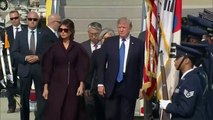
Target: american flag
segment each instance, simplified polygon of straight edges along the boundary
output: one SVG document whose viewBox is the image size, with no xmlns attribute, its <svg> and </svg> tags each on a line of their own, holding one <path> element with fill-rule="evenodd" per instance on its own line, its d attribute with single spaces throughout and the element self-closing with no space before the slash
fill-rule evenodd
<svg viewBox="0 0 213 120">
<path fill-rule="evenodd" d="M 143 84 L 142 91 L 143 89 L 143 94 L 146 99 L 150 99 L 152 97 L 153 93 L 156 88 L 156 75 L 158 59 L 157 55 L 158 51 L 157 32 L 157 7 L 158 1 L 156 0 L 146 0 L 146 4 L 148 9 L 147 13 L 146 24 L 146 30 L 145 49 L 145 54 L 143 79 Z"/>
</svg>

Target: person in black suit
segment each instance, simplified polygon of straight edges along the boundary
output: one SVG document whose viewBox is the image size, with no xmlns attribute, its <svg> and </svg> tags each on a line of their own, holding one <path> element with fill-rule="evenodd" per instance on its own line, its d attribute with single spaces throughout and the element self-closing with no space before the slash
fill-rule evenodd
<svg viewBox="0 0 213 120">
<path fill-rule="evenodd" d="M 100 48 L 101 46 L 101 42 L 99 38 L 99 35 L 102 29 L 102 25 L 100 23 L 96 22 L 93 22 L 88 25 L 88 32 L 89 40 L 87 40 L 82 43 L 81 43 L 84 48 L 90 57 L 90 59 L 91 59 L 93 51 Z M 96 116 L 95 109 L 95 102 L 94 97 L 91 93 L 91 81 L 90 76 L 93 77 L 93 73 L 90 72 L 85 82 L 85 92 L 84 96 L 86 105 L 86 111 L 87 119 L 90 120 L 95 120 Z M 90 70 L 92 66 L 90 62 Z M 95 78 L 91 78 L 93 79 Z"/>
<path fill-rule="evenodd" d="M 101 46 L 101 42 L 99 38 L 98 37 L 102 29 L 102 25 L 100 23 L 96 22 L 93 22 L 89 24 L 88 27 L 88 32 L 89 40 L 87 40 L 81 43 L 88 53 L 89 56 L 91 57 L 93 51 L 100 48 Z"/>
<path fill-rule="evenodd" d="M 27 26 L 20 23 L 20 15 L 18 11 L 14 10 L 9 12 L 10 21 L 12 25 L 6 28 L 6 31 L 8 35 L 8 39 L 10 44 L 10 46 L 12 46 L 16 37 L 16 34 L 26 28 Z M 8 109 L 7 113 L 14 113 L 16 108 L 16 102 L 14 98 L 14 97 L 17 92 L 17 68 L 18 64 L 13 58 L 13 56 L 11 56 L 12 65 L 13 69 L 13 79 L 14 83 L 13 84 L 9 84 L 7 87 L 7 91 L 8 105 Z M 13 47 L 10 47 L 10 52 L 12 48 Z"/>
<path fill-rule="evenodd" d="M 86 83 L 88 87 L 85 88 L 91 92 L 89 92 L 92 96 L 94 101 L 95 113 L 95 120 L 105 120 L 105 112 L 104 108 L 105 108 L 104 98 L 98 94 L 97 89 L 97 81 L 98 83 L 97 77 L 97 73 L 99 58 L 101 54 L 101 49 L 96 49 L 98 50 L 94 50 L 91 57 L 91 61 L 90 68 Z M 105 28 L 100 32 L 99 37 L 99 38 L 101 41 L 103 43 L 105 39 L 111 37 L 115 35 L 113 30 L 109 28 Z"/>
<path fill-rule="evenodd" d="M 144 60 L 143 55 L 144 57 L 144 43 L 140 40 L 130 35 L 130 32 L 132 28 L 132 24 L 130 20 L 125 17 L 120 17 L 117 22 L 118 36 L 111 37 L 107 39 L 104 43 L 101 48 L 101 54 L 100 61 L 98 69 L 98 79 L 99 81 L 98 86 L 98 90 L 99 94 L 105 98 L 105 110 L 106 120 L 134 120 L 134 113 L 136 100 L 139 94 L 139 90 L 141 86 L 142 82 L 142 77 Z"/>
<path fill-rule="evenodd" d="M 51 14 L 48 18 L 48 25 L 43 28 L 42 31 L 42 38 L 41 42 L 42 48 L 44 52 L 54 43 L 58 41 L 58 31 L 57 33 L 60 24 L 61 22 L 61 17 L 57 14 Z"/>
<path fill-rule="evenodd" d="M 27 16 L 28 28 L 18 33 L 12 49 L 12 55 L 13 53 L 15 59 L 18 63 L 18 75 L 20 76 L 21 84 L 21 106 L 22 104 L 21 111 L 21 120 L 29 120 L 29 98 L 31 87 L 32 81 L 34 81 L 37 100 L 37 111 L 35 115 L 35 120 L 42 120 L 44 109 L 45 101 L 43 97 L 42 96 L 43 88 L 43 84 L 41 76 L 41 68 L 40 63 L 41 53 L 40 48 L 41 50 L 41 32 L 37 27 L 38 22 L 39 18 L 38 14 L 35 12 L 29 12 Z"/>
</svg>

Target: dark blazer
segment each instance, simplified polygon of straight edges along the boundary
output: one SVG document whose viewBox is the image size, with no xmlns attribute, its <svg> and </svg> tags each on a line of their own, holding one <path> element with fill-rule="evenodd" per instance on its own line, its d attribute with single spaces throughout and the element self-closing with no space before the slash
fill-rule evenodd
<svg viewBox="0 0 213 120">
<path fill-rule="evenodd" d="M 9 48 L 11 52 L 13 44 L 14 43 L 14 39 L 13 26 L 10 26 L 6 28 L 6 31 L 8 35 L 8 39 L 10 44 L 10 48 Z M 15 61 L 13 56 L 11 56 L 11 60 L 12 64 L 13 67 L 17 67 L 17 64 L 19 64 Z M 26 25 L 22 25 L 21 23 L 21 29 L 23 30 L 27 28 L 27 26 Z M 3 38 L 3 42 L 5 39 L 6 38 Z M 6 54 L 5 50 L 4 53 Z"/>
<path fill-rule="evenodd" d="M 16 39 L 13 46 L 12 50 L 12 54 L 17 62 L 19 63 L 18 66 L 18 75 L 22 77 L 26 77 L 29 74 L 31 66 L 30 65 L 32 64 L 27 63 L 25 60 L 25 58 L 26 56 L 31 54 L 30 49 L 29 51 L 28 38 L 28 29 L 24 29 L 26 30 L 23 30 L 17 34 Z M 39 60 L 41 57 L 41 32 L 38 28 L 37 31 L 37 41 L 36 52 L 35 54 L 39 56 Z M 40 70 L 40 66 L 38 61 L 37 63 L 34 63 L 33 66 L 34 66 L 38 69 L 36 70 Z"/>
<path fill-rule="evenodd" d="M 89 72 L 85 81 L 85 88 L 88 89 L 86 90 L 91 89 L 92 80 L 94 80 L 93 76 L 94 77 L 95 77 L 94 74 L 94 70 L 93 66 L 94 68 L 94 63 L 92 63 L 92 55 L 93 57 L 92 53 L 93 55 L 91 48 L 91 41 L 89 40 L 87 40 L 81 43 L 81 44 L 87 53 L 91 60 L 90 63 L 91 61 L 90 65 L 90 69 Z"/>
<path fill-rule="evenodd" d="M 90 57 L 92 56 L 91 43 L 91 42 L 92 41 L 89 40 L 85 41 L 81 43 L 82 45 L 85 49 Z"/>
<path fill-rule="evenodd" d="M 13 26 L 10 26 L 6 28 L 6 29 L 8 36 L 9 42 L 11 47 L 10 48 L 11 51 L 12 47 L 12 46 L 14 42 L 14 35 L 13 30 Z M 21 23 L 21 27 L 22 31 L 28 27 L 26 25 L 22 25 Z"/>
<path fill-rule="evenodd" d="M 106 92 L 106 97 L 110 97 L 112 93 L 115 86 L 116 81 L 118 72 L 119 70 L 119 36 L 114 36 L 105 41 L 101 48 L 101 54 L 100 61 L 99 65 L 100 69 L 98 67 L 98 76 L 99 84 L 104 84 Z M 135 100 L 138 96 L 139 90 L 142 84 L 142 74 L 143 69 L 142 67 L 144 63 L 143 61 L 144 57 L 144 43 L 140 40 L 134 37 L 130 36 L 130 43 L 129 50 L 127 58 L 126 73 L 126 80 L 124 84 L 125 85 L 125 89 L 123 92 L 124 96 L 131 100 Z"/>
<path fill-rule="evenodd" d="M 59 41 L 59 40 L 55 34 L 56 33 L 53 33 L 49 27 L 45 26 L 46 27 L 42 28 L 41 37 L 42 35 L 41 40 L 42 38 L 41 43 L 41 48 L 42 48 L 44 52 L 54 43 Z"/>
<path fill-rule="evenodd" d="M 98 79 L 97 78 L 97 72 L 99 61 L 100 56 L 101 58 L 101 49 L 96 49 L 98 50 L 94 50 L 91 57 L 90 66 L 89 72 L 87 78 L 85 82 L 86 84 L 86 89 L 90 89 L 91 91 L 96 92 L 93 90 L 97 90 Z"/>
</svg>

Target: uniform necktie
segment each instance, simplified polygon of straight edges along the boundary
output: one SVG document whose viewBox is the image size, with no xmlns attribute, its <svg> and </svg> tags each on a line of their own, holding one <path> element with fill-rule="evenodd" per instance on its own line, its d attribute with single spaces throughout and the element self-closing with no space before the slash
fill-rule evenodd
<svg viewBox="0 0 213 120">
<path fill-rule="evenodd" d="M 36 52 L 35 47 L 35 40 L 34 31 L 31 31 L 30 44 L 30 50 L 32 54 L 35 54 L 35 50 Z"/>
<path fill-rule="evenodd" d="M 123 79 L 123 71 L 124 65 L 125 51 L 125 42 L 124 44 L 125 40 L 126 39 L 122 39 L 122 43 L 121 46 L 119 50 L 119 71 L 117 77 L 117 82 L 121 82 Z"/>
</svg>

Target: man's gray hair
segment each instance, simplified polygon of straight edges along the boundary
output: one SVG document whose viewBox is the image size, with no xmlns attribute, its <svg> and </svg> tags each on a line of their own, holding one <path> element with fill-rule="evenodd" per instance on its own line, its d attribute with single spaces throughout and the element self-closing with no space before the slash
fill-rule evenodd
<svg viewBox="0 0 213 120">
<path fill-rule="evenodd" d="M 93 22 L 89 24 L 88 27 L 89 28 L 96 29 L 94 30 L 101 31 L 102 29 L 102 25 L 99 23 L 97 22 Z"/>
<path fill-rule="evenodd" d="M 99 38 L 102 39 L 103 39 L 104 35 L 108 33 L 112 35 L 113 37 L 115 35 L 114 30 L 109 28 L 104 28 L 99 35 Z"/>
</svg>

